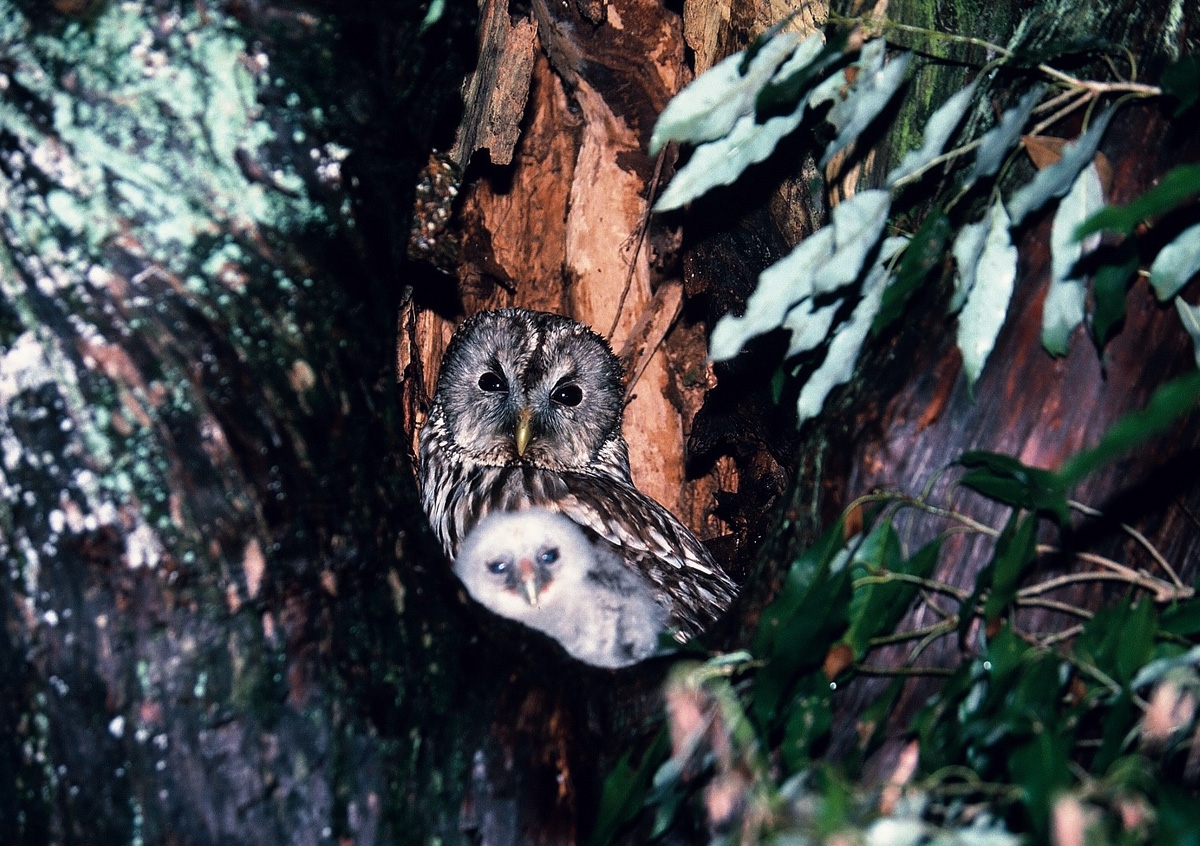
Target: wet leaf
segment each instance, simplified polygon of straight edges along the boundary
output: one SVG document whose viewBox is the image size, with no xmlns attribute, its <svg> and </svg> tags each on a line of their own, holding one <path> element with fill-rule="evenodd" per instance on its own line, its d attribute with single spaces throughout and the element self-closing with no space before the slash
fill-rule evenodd
<svg viewBox="0 0 1200 846">
<path fill-rule="evenodd" d="M 941 266 L 944 259 L 945 245 L 951 231 L 951 224 L 940 208 L 933 208 L 906 248 L 897 270 L 884 292 L 879 313 L 872 327 L 872 333 L 877 334 L 901 316 L 908 301 L 924 282 L 933 268 Z"/>
<path fill-rule="evenodd" d="M 994 567 L 992 582 L 983 610 L 985 620 L 994 620 L 1002 614 L 1015 597 L 1024 570 L 1036 560 L 1036 541 L 1038 522 L 1036 515 L 1030 513 L 1020 517 L 1015 513 L 997 540 L 993 559 Z"/>
<path fill-rule="evenodd" d="M 1037 172 L 1031 182 L 1017 191 L 1007 205 L 1013 227 L 1019 226 L 1029 214 L 1039 209 L 1049 200 L 1063 196 L 1073 185 L 1079 172 L 1091 162 L 1101 139 L 1115 110 L 1111 108 L 1095 118 L 1086 132 L 1078 138 L 1064 145 L 1060 161 Z"/>
<path fill-rule="evenodd" d="M 1002 204 L 995 201 L 990 212 L 989 227 L 977 264 L 973 270 L 974 281 L 958 318 L 957 344 L 962 352 L 965 371 L 970 387 L 977 381 L 992 350 L 1005 319 L 1016 276 L 1017 252 L 1009 234 L 1010 222 Z"/>
<path fill-rule="evenodd" d="M 1119 250 L 1117 262 L 1103 265 L 1096 272 L 1092 284 L 1094 303 L 1091 324 L 1093 338 L 1097 346 L 1103 349 L 1125 317 L 1127 292 L 1135 280 L 1140 263 L 1136 249 L 1126 242 Z"/>
<path fill-rule="evenodd" d="M 812 311 L 813 303 L 812 298 L 807 298 L 789 311 L 782 326 L 792 334 L 786 356 L 791 357 L 815 348 L 825 341 L 832 326 L 834 318 L 843 301 L 841 299 Z"/>
<path fill-rule="evenodd" d="M 1163 72 L 1160 83 L 1164 92 L 1178 101 L 1173 117 L 1179 118 L 1194 107 L 1200 96 L 1200 56 L 1188 55 L 1178 59 Z"/>
<path fill-rule="evenodd" d="M 1188 305 L 1182 298 L 1177 296 L 1174 301 L 1181 320 L 1193 343 L 1194 360 L 1200 368 L 1200 307 Z"/>
<path fill-rule="evenodd" d="M 760 274 L 757 287 L 748 299 L 744 316 L 724 315 L 713 329 L 710 342 L 710 355 L 717 361 L 727 360 L 737 354 L 749 339 L 781 326 L 788 311 L 806 298 L 822 293 L 831 293 L 857 276 L 868 253 L 872 250 L 882 234 L 891 198 L 886 191 L 874 190 L 860 193 L 833 209 L 830 223 L 799 243 L 792 252 Z"/>
<path fill-rule="evenodd" d="M 911 176 L 934 160 L 942 151 L 956 130 L 973 98 L 977 88 L 977 83 L 973 82 L 951 97 L 929 117 L 921 148 L 906 153 L 901 163 L 886 176 L 886 186 L 893 187 L 901 180 Z"/>
<path fill-rule="evenodd" d="M 718 186 L 731 184 L 749 167 L 768 158 L 781 140 L 794 131 L 804 118 L 806 102 L 800 99 L 784 112 L 760 121 L 753 110 L 756 96 L 748 98 L 748 92 L 740 88 L 727 106 L 741 111 L 726 128 L 723 117 L 719 125 L 725 129 L 698 146 L 686 163 L 676 174 L 653 208 L 659 212 L 678 208 Z M 775 75 L 789 75 L 797 69 L 806 67 L 822 53 L 822 37 L 815 34 L 796 48 L 794 53 L 775 71 Z M 749 64 L 752 69 L 758 69 L 763 61 L 775 63 L 781 50 L 771 47 L 777 40 L 794 44 L 796 37 L 781 35 L 770 40 Z M 763 85 L 761 75 L 756 72 L 754 85 Z M 678 97 L 663 112 L 666 117 Z M 705 126 L 704 132 L 708 133 L 712 127 Z M 721 112 L 729 110 L 723 105 Z"/>
<path fill-rule="evenodd" d="M 800 36 L 794 33 L 780 33 L 762 43 L 744 68 L 745 50 L 727 57 L 696 78 L 668 103 L 655 124 L 650 143 L 650 155 L 655 155 L 671 140 L 692 144 L 697 144 L 723 137 L 730 132 L 741 117 L 753 114 L 759 92 L 794 51 L 811 50 L 808 43 L 816 41 L 816 53 L 820 50 L 821 35 L 815 35 L 798 50 Z"/>
<path fill-rule="evenodd" d="M 1083 322 L 1086 293 L 1085 281 L 1078 273 L 1076 268 L 1081 258 L 1097 246 L 1099 236 L 1093 236 L 1084 242 L 1075 240 L 1074 234 L 1079 225 L 1105 204 L 1100 177 L 1094 162 L 1090 162 L 1079 174 L 1070 190 L 1059 204 L 1053 220 L 1051 236 L 1051 281 L 1043 304 L 1042 327 L 1042 344 L 1052 355 L 1061 356 L 1067 354 L 1071 333 Z"/>
<path fill-rule="evenodd" d="M 826 70 L 845 55 L 848 41 L 848 30 L 839 30 L 829 36 L 827 42 L 814 59 L 803 65 L 794 65 L 790 62 L 781 68 L 759 94 L 756 106 L 759 114 L 776 112 L 781 109 L 790 111 Z"/>
<path fill-rule="evenodd" d="M 887 105 L 902 83 L 912 59 L 912 53 L 901 54 L 885 64 L 886 42 L 882 39 L 876 39 L 863 46 L 853 81 L 843 94 L 839 89 L 851 78 L 843 72 L 830 79 L 835 82 L 827 87 L 824 83 L 814 90 L 809 102 L 814 107 L 827 100 L 834 100 L 834 105 L 825 118 L 835 129 L 837 136 L 826 148 L 820 163 L 822 169 L 835 154 L 857 139 Z"/>
<path fill-rule="evenodd" d="M 990 227 L 990 220 L 987 216 L 979 221 L 963 225 L 955 237 L 952 247 L 952 254 L 955 259 L 954 291 L 948 310 L 952 314 L 957 313 L 962 307 L 975 284 L 978 266 Z"/>
<path fill-rule="evenodd" d="M 864 342 L 878 312 L 887 278 L 887 270 L 881 265 L 876 265 L 863 283 L 862 297 L 850 317 L 835 331 L 824 361 L 804 384 L 797 401 L 797 422 L 801 423 L 819 414 L 824 402 L 833 388 L 848 381 L 853 374 L 855 364 Z"/>
<path fill-rule="evenodd" d="M 1200 191 L 1200 163 L 1178 166 L 1168 172 L 1156 186 L 1127 204 L 1106 207 L 1095 214 L 1082 224 L 1076 232 L 1076 237 L 1081 239 L 1092 233 L 1109 231 L 1130 236 L 1143 221 L 1160 216 L 1192 200 Z"/>
<path fill-rule="evenodd" d="M 998 172 L 1005 159 L 1018 143 L 1023 128 L 1041 97 L 1043 86 L 1036 86 L 1025 94 L 1016 106 L 1005 111 L 998 124 L 986 133 L 981 139 L 973 166 L 965 181 L 966 186 L 972 185 L 980 179 L 991 176 Z"/>
<path fill-rule="evenodd" d="M 1196 224 L 1185 230 L 1159 252 L 1150 266 L 1150 281 L 1159 299 L 1165 301 L 1176 295 L 1181 288 L 1200 270 L 1200 224 Z"/>
</svg>

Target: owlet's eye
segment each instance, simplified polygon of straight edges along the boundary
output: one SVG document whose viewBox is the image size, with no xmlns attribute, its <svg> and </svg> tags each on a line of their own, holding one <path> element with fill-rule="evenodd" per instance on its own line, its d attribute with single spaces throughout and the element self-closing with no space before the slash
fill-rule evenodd
<svg viewBox="0 0 1200 846">
<path fill-rule="evenodd" d="M 506 572 L 508 568 L 508 562 L 503 559 L 495 559 L 487 563 L 487 569 L 494 574 L 502 574 Z"/>
<path fill-rule="evenodd" d="M 580 387 L 575 384 L 564 384 L 555 388 L 551 395 L 551 400 L 558 405 L 569 407 L 574 407 L 579 405 L 583 397 L 583 393 Z"/>
<path fill-rule="evenodd" d="M 481 375 L 478 381 L 478 385 L 481 390 L 491 393 L 507 391 L 507 384 L 502 377 L 491 371 L 488 371 Z"/>
<path fill-rule="evenodd" d="M 548 547 L 540 551 L 538 555 L 538 561 L 542 564 L 551 564 L 555 562 L 559 559 L 560 555 L 558 548 L 554 547 Z"/>
</svg>

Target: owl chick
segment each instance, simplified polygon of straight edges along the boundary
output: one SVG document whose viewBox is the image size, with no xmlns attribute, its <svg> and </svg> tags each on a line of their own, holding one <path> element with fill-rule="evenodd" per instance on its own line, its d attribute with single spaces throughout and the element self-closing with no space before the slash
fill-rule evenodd
<svg viewBox="0 0 1200 846">
<path fill-rule="evenodd" d="M 624 396 L 622 367 L 605 340 L 580 323 L 559 315 L 518 309 L 478 313 L 461 324 L 445 352 L 430 413 L 418 439 L 423 506 L 448 556 L 454 558 L 465 535 L 488 513 L 538 507 L 561 513 L 611 548 L 605 551 L 654 586 L 681 641 L 702 631 L 728 607 L 736 587 L 703 546 L 676 517 L 633 485 L 622 427 Z"/>
<path fill-rule="evenodd" d="M 651 656 L 658 650 L 658 635 L 668 627 L 667 611 L 655 600 L 653 586 L 625 565 L 609 544 L 594 544 L 574 522 L 560 514 L 537 507 L 517 512 L 492 512 L 468 534 L 454 563 L 455 571 L 473 598 L 493 612 L 522 623 L 555 638 L 572 657 L 591 665 L 609 668 L 625 667 Z"/>
</svg>

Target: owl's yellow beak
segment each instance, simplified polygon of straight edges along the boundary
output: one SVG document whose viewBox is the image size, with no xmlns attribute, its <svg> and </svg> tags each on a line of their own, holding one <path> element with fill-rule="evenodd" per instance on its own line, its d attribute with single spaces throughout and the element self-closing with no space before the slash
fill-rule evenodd
<svg viewBox="0 0 1200 846">
<path fill-rule="evenodd" d="M 523 456 L 532 437 L 532 411 L 523 407 L 517 414 L 517 424 L 514 433 L 514 439 L 518 456 Z"/>
<path fill-rule="evenodd" d="M 523 559 L 518 562 L 518 567 L 526 599 L 530 606 L 538 607 L 538 598 L 537 576 L 536 569 L 532 561 L 528 559 Z"/>
</svg>

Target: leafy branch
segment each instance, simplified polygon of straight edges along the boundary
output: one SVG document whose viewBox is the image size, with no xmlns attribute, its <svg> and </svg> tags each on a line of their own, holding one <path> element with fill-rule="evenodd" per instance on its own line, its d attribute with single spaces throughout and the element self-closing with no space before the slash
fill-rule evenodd
<svg viewBox="0 0 1200 846">
<path fill-rule="evenodd" d="M 1081 477 L 1167 429 L 1200 397 L 1200 373 L 1161 387 L 1145 408 L 1117 422 L 1098 444 L 1069 459 L 1056 471 L 1030 467 L 1008 456 L 975 452 L 959 456 L 955 478 L 939 470 L 918 495 L 879 490 L 855 500 L 825 533 L 791 564 L 779 596 L 764 609 L 748 651 L 673 667 L 667 691 L 670 740 L 651 779 L 646 758 L 632 776 L 626 763 L 606 787 L 607 806 L 624 807 L 625 816 L 602 820 L 610 834 L 637 813 L 627 784 L 650 783 L 643 800 L 654 813 L 654 836 L 671 831 L 690 802 L 730 843 L 753 843 L 786 835 L 829 837 L 839 831 L 854 839 L 939 837 L 953 843 L 1017 843 L 1016 835 L 996 821 L 1026 818 L 1032 832 L 1045 831 L 1059 814 L 1081 809 L 1108 821 L 1122 820 L 1122 809 L 1171 801 L 1164 782 L 1145 775 L 1194 758 L 1200 768 L 1200 740 L 1188 741 L 1200 695 L 1200 599 L 1143 533 L 1121 522 L 1112 523 L 1163 575 L 1094 552 L 1038 541 L 1038 528 L 1066 530 L 1078 519 L 1104 521 L 1103 512 L 1066 497 Z M 854 787 L 822 758 L 837 691 L 858 678 L 886 686 L 858 717 L 859 746 L 841 761 L 847 776 L 878 746 L 897 699 L 913 679 L 938 679 L 939 687 L 907 729 L 911 742 L 883 795 Z M 990 558 L 969 589 L 938 576 L 950 548 L 946 541 L 961 532 L 989 539 Z M 1108 606 L 1089 610 L 1051 596 L 1060 589 L 1098 580 L 1128 588 Z M 968 512 L 957 496 L 967 489 L 1011 511 L 1000 528 Z M 1047 555 L 1087 569 L 1038 579 L 1032 565 Z M 1031 631 L 1022 611 L 1035 608 L 1058 612 L 1045 631 Z M 870 662 L 872 652 L 911 645 L 903 659 L 881 667 Z M 932 644 L 957 634 L 957 648 L 941 649 L 936 662 L 918 660 Z M 903 620 L 920 621 L 926 609 L 936 620 L 904 630 Z M 933 535 L 913 552 L 908 539 Z M 1191 404 L 1170 399 L 1190 394 Z"/>
<path fill-rule="evenodd" d="M 808 36 L 776 31 L 708 70 L 671 101 L 654 128 L 652 151 L 674 140 L 693 149 L 654 207 L 659 213 L 678 208 L 721 186 L 734 184 L 750 166 L 771 156 L 781 140 L 806 125 L 815 136 L 831 137 L 819 159 L 823 166 L 846 154 L 901 90 L 915 53 L 889 53 L 888 35 L 910 34 L 983 48 L 992 56 L 973 81 L 932 112 L 920 148 L 909 151 L 879 187 L 860 191 L 834 206 L 829 224 L 798 243 L 791 253 L 763 272 L 741 315 L 726 314 L 713 328 L 710 351 L 714 361 L 732 358 L 756 337 L 781 327 L 790 334 L 787 371 L 802 378 L 795 406 L 799 423 L 817 415 L 832 389 L 850 379 L 865 340 L 899 318 L 915 291 L 931 278 L 948 246 L 955 260 L 954 292 L 947 309 L 958 318 L 957 338 L 969 387 L 981 377 L 1011 304 L 1019 264 L 1012 233 L 1045 206 L 1055 203 L 1051 279 L 1043 310 L 1042 344 L 1053 355 L 1065 355 L 1073 332 L 1088 318 L 1088 278 L 1082 267 L 1095 256 L 1097 224 L 1131 229 L 1131 220 L 1167 213 L 1200 193 L 1200 172 L 1182 171 L 1167 192 L 1152 192 L 1124 217 L 1105 206 L 1103 182 L 1094 159 L 1116 109 L 1131 99 L 1178 97 L 1186 82 L 1175 81 L 1170 88 L 1119 77 L 1111 59 L 1104 62 L 1116 79 L 1087 79 L 1061 70 L 1047 60 L 1031 64 L 1044 83 L 1031 86 L 982 134 L 971 138 L 961 126 L 970 111 L 983 123 L 990 115 L 990 97 L 1004 74 L 1019 80 L 1025 59 L 1015 50 L 985 40 L 909 26 L 886 18 L 834 18 L 828 32 Z M 1102 347 L 1124 314 L 1124 294 L 1137 269 L 1137 255 L 1125 250 L 1119 262 L 1095 271 L 1093 335 Z M 1169 299 L 1200 269 L 1200 227 L 1197 223 L 1160 251 L 1148 274 L 1160 298 Z M 1023 183 L 1012 166 L 1024 139 L 1039 135 L 1083 107 L 1093 111 L 1079 137 L 1063 139 L 1060 151 Z M 950 162 L 970 158 L 970 164 L 959 168 L 947 199 L 898 206 L 904 190 Z M 1178 300 L 1181 317 L 1200 349 L 1200 311 Z M 982 215 L 971 221 L 959 205 L 985 188 L 987 199 Z M 923 221 L 912 235 L 897 235 L 900 221 Z M 1096 109 L 1102 100 L 1116 97 L 1116 104 Z"/>
</svg>

